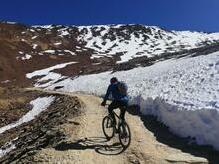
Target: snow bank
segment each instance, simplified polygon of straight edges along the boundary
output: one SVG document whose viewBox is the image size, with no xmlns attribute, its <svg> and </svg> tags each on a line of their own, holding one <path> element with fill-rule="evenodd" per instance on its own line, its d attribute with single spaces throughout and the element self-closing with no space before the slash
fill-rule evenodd
<svg viewBox="0 0 219 164">
<path fill-rule="evenodd" d="M 5 126 L 0 128 L 0 134 L 5 132 L 6 131 L 18 126 L 26 122 L 28 122 L 32 120 L 44 110 L 45 110 L 50 106 L 53 101 L 54 101 L 55 97 L 51 96 L 49 97 L 44 97 L 38 98 L 30 102 L 30 103 L 33 107 L 32 110 L 27 113 L 16 122 Z"/>
<path fill-rule="evenodd" d="M 157 116 L 159 120 L 169 126 L 171 131 L 179 135 L 184 137 L 188 136 L 195 137 L 198 144 L 210 144 L 219 150 L 219 143 L 217 140 L 219 137 L 219 92 L 218 88 L 219 84 L 219 51 L 208 55 L 195 57 L 193 58 L 187 57 L 179 59 L 172 59 L 157 63 L 149 67 L 137 68 L 127 71 L 123 71 L 114 73 L 108 72 L 97 74 L 81 76 L 75 79 L 67 79 L 58 83 L 47 85 L 47 89 L 54 89 L 55 86 L 63 86 L 65 87 L 59 90 L 68 91 L 82 91 L 97 95 L 104 95 L 111 77 L 116 76 L 121 80 L 126 81 L 129 87 L 129 94 L 131 99 L 130 103 L 139 103 L 141 107 L 141 112 L 144 114 L 152 114 Z"/>
<path fill-rule="evenodd" d="M 190 137 L 195 138 L 196 142 L 201 145 L 204 145 L 209 144 L 216 148 L 218 151 L 219 149 L 219 145 L 218 141 L 219 133 L 218 127 L 219 129 L 219 115 L 218 110 L 214 109 L 210 109 L 190 110 L 182 109 L 177 106 L 172 105 L 167 103 L 163 100 L 159 98 L 153 99 L 150 98 L 146 99 L 141 99 L 140 104 L 141 108 L 141 112 L 146 115 L 153 115 L 157 116 L 158 120 L 162 122 L 169 127 L 172 132 L 181 136 L 182 137 Z"/>
</svg>

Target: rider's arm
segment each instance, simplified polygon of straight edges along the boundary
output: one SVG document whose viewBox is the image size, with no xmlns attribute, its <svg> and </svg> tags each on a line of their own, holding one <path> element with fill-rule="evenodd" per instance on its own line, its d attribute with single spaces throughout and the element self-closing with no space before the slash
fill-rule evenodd
<svg viewBox="0 0 219 164">
<path fill-rule="evenodd" d="M 109 85 L 105 96 L 104 98 L 104 102 L 106 102 L 107 101 L 110 94 L 112 90 L 112 86 L 110 85 Z"/>
</svg>

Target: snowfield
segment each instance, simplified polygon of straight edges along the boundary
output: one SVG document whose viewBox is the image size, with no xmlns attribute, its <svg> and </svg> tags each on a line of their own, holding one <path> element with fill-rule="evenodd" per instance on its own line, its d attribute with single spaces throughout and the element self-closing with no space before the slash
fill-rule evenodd
<svg viewBox="0 0 219 164">
<path fill-rule="evenodd" d="M 130 103 L 138 103 L 141 108 L 141 112 L 146 115 L 148 114 L 157 116 L 159 120 L 168 126 L 172 132 L 183 137 L 194 137 L 197 143 L 202 145 L 209 144 L 213 146 L 219 151 L 219 144 L 218 140 L 219 136 L 219 79 L 219 52 L 218 52 L 207 55 L 194 57 L 186 57 L 178 59 L 172 59 L 160 62 L 148 67 L 141 67 L 126 71 L 117 72 L 112 74 L 111 72 L 81 76 L 72 80 L 69 78 L 55 84 L 48 83 L 48 85 L 44 84 L 43 87 L 48 87 L 45 89 L 53 89 L 57 86 L 64 86 L 60 91 L 82 91 L 100 96 L 104 95 L 111 77 L 115 76 L 124 81 L 128 84 L 129 88 Z"/>
</svg>

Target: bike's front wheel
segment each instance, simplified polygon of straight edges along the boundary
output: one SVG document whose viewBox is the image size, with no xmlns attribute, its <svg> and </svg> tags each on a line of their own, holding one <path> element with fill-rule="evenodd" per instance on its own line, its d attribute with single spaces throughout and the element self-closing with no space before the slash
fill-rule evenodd
<svg viewBox="0 0 219 164">
<path fill-rule="evenodd" d="M 115 130 L 113 123 L 113 119 L 111 117 L 107 116 L 106 116 L 103 118 L 102 125 L 103 132 L 107 139 L 110 140 L 113 136 L 114 138 Z"/>
<path fill-rule="evenodd" d="M 119 139 L 122 146 L 127 148 L 130 144 L 131 140 L 131 132 L 129 126 L 126 122 L 123 122 L 119 124 L 119 129 L 118 127 L 119 131 Z"/>
</svg>

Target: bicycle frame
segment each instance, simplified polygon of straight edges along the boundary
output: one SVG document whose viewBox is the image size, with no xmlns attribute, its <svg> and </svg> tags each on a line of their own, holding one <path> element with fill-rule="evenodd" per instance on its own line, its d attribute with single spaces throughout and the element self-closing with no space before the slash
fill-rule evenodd
<svg viewBox="0 0 219 164">
<path fill-rule="evenodd" d="M 111 112 L 115 115 L 113 116 L 115 116 L 120 120 L 121 120 L 120 116 L 114 111 Z M 107 106 L 108 109 L 109 104 L 105 105 Z M 118 109 L 118 108 L 117 107 L 117 109 Z"/>
</svg>

